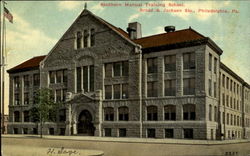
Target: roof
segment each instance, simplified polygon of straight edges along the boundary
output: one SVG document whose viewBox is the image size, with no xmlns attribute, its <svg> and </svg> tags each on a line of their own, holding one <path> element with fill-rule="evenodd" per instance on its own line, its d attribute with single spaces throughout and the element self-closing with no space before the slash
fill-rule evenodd
<svg viewBox="0 0 250 156">
<path fill-rule="evenodd" d="M 175 32 L 164 33 L 156 35 L 145 37 L 133 40 L 136 43 L 141 45 L 143 49 L 144 48 L 147 48 L 156 47 L 173 44 L 185 42 L 188 42 L 196 40 L 204 39 L 207 38 L 198 33 L 192 29 L 183 29 L 185 30 L 173 31 Z"/>
<path fill-rule="evenodd" d="M 26 71 L 36 69 L 40 68 L 39 67 L 39 63 L 47 56 L 45 55 L 41 56 L 37 56 L 30 59 L 12 68 L 7 71 L 9 73 L 13 73 L 17 72 Z"/>
</svg>

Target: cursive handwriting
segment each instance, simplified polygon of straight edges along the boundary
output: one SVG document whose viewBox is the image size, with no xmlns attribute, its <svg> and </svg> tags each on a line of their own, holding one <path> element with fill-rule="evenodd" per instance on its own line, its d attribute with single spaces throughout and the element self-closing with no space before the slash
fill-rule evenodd
<svg viewBox="0 0 250 156">
<path fill-rule="evenodd" d="M 69 155 L 67 156 L 76 155 L 80 155 L 80 153 L 76 150 L 70 149 L 66 149 L 63 147 L 62 147 L 58 149 L 56 148 L 49 148 L 47 151 L 47 155 Z"/>
</svg>

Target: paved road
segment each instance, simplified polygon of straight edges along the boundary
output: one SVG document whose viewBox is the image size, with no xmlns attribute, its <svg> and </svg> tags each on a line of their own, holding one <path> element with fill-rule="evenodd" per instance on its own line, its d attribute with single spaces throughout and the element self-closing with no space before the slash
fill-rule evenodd
<svg viewBox="0 0 250 156">
<path fill-rule="evenodd" d="M 226 141 L 222 142 L 212 141 L 201 141 L 179 140 L 172 140 L 144 139 L 110 138 L 88 137 L 81 137 L 47 136 L 42 139 L 33 136 L 20 136 L 16 137 L 10 136 L 4 136 L 3 141 L 3 152 L 8 153 L 15 154 L 12 156 L 21 156 L 23 155 L 28 156 L 27 153 L 38 152 L 33 155 L 52 155 L 50 156 L 58 155 L 58 150 L 59 150 L 63 147 L 65 151 L 76 151 L 75 153 L 71 152 L 71 154 L 67 153 L 65 155 L 59 154 L 59 155 L 64 156 L 68 155 L 69 156 L 83 155 L 83 150 L 90 150 L 103 151 L 105 156 L 209 156 L 207 155 L 214 156 L 219 155 L 223 156 L 230 155 L 245 156 L 250 155 L 250 142 L 244 141 Z M 57 153 L 47 153 L 53 150 Z M 23 152 L 18 152 L 18 155 L 15 155 L 17 151 L 25 151 Z M 207 142 L 209 144 L 204 144 Z"/>
</svg>

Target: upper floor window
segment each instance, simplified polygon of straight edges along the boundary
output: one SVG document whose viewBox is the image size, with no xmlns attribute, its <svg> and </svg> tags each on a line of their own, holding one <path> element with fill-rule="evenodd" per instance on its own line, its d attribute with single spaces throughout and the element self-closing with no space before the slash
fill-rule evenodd
<svg viewBox="0 0 250 156">
<path fill-rule="evenodd" d="M 165 80 L 165 96 L 175 96 L 176 94 L 176 80 Z"/>
<path fill-rule="evenodd" d="M 106 85 L 105 88 L 105 99 L 112 99 L 112 86 L 110 85 Z"/>
<path fill-rule="evenodd" d="M 124 61 L 120 62 L 117 62 L 113 63 L 113 71 L 114 71 L 113 75 L 116 76 L 128 76 L 128 70 L 129 66 L 128 65 L 128 61 Z"/>
<path fill-rule="evenodd" d="M 78 31 L 76 34 L 76 49 L 78 49 L 82 48 L 82 32 Z"/>
<path fill-rule="evenodd" d="M 83 90 L 85 92 L 89 92 L 94 91 L 94 66 L 92 65 L 89 66 L 77 67 L 76 71 L 77 77 L 76 75 L 77 79 L 77 92 L 81 92 Z"/>
<path fill-rule="evenodd" d="M 218 83 L 214 82 L 214 97 L 217 97 L 217 84 Z"/>
<path fill-rule="evenodd" d="M 91 44 L 89 45 L 94 46 L 95 44 L 95 29 L 92 28 L 90 32 L 90 39 L 91 37 L 90 42 Z"/>
<path fill-rule="evenodd" d="M 158 119 L 157 107 L 155 106 L 148 106 L 147 109 L 147 120 L 150 121 L 157 121 Z"/>
<path fill-rule="evenodd" d="M 88 47 L 88 36 L 89 38 L 88 30 L 85 29 L 84 32 L 84 47 Z"/>
<path fill-rule="evenodd" d="M 195 93 L 195 79 L 193 78 L 187 78 L 183 80 L 184 82 L 184 89 L 183 87 L 184 93 L 183 91 L 184 95 L 194 95 Z"/>
<path fill-rule="evenodd" d="M 168 55 L 170 56 L 165 56 L 164 60 L 165 64 L 165 71 L 176 71 L 176 55 Z"/>
<path fill-rule="evenodd" d="M 231 79 L 230 84 L 230 91 L 232 91 L 232 89 L 233 81 Z"/>
<path fill-rule="evenodd" d="M 183 56 L 183 65 L 184 69 L 195 69 L 195 53 L 194 52 L 192 53 L 184 53 Z"/>
<path fill-rule="evenodd" d="M 216 75 L 217 71 L 217 58 L 214 58 L 214 72 Z"/>
<path fill-rule="evenodd" d="M 121 98 L 121 94 L 120 90 L 121 92 L 120 86 L 122 85 L 119 84 L 117 84 L 113 86 L 114 90 L 114 97 L 113 95 L 114 99 L 120 99 Z"/>
<path fill-rule="evenodd" d="M 67 81 L 66 69 L 62 69 L 64 70 L 51 71 L 49 72 L 49 76 L 50 84 L 57 83 L 64 83 L 62 82 L 66 83 Z"/>
<path fill-rule="evenodd" d="M 24 118 L 24 122 L 29 122 L 30 121 L 29 118 L 30 118 L 29 115 L 29 111 L 24 111 L 23 114 Z"/>
<path fill-rule="evenodd" d="M 128 107 L 124 106 L 118 108 L 119 114 L 119 120 L 122 121 L 128 121 L 129 119 L 129 111 Z"/>
<path fill-rule="evenodd" d="M 226 89 L 230 88 L 229 87 L 229 78 L 227 76 L 226 83 Z"/>
<path fill-rule="evenodd" d="M 208 83 L 209 81 L 208 86 L 209 92 L 209 96 L 212 96 L 212 82 L 210 78 L 209 80 Z"/>
<path fill-rule="evenodd" d="M 193 104 L 187 104 L 183 105 L 183 119 L 186 120 L 195 120 L 196 116 L 195 105 Z"/>
<path fill-rule="evenodd" d="M 19 89 L 20 87 L 20 80 L 18 76 L 15 76 L 14 79 L 14 85 L 15 89 Z"/>
<path fill-rule="evenodd" d="M 157 73 L 157 58 L 148 58 L 147 61 L 147 73 Z"/>
<path fill-rule="evenodd" d="M 225 75 L 223 73 L 222 78 L 222 87 L 225 87 Z"/>
<path fill-rule="evenodd" d="M 29 104 L 29 93 L 27 92 L 25 93 L 24 94 L 24 104 Z"/>
<path fill-rule="evenodd" d="M 164 112 L 165 120 L 176 120 L 176 107 L 173 105 L 168 105 L 164 107 Z"/>
<path fill-rule="evenodd" d="M 157 82 L 147 82 L 147 97 L 157 97 Z"/>
<path fill-rule="evenodd" d="M 214 121 L 219 121 L 217 120 L 218 116 L 217 114 L 218 114 L 217 110 L 218 112 L 216 105 L 214 108 Z"/>
<path fill-rule="evenodd" d="M 209 105 L 209 121 L 212 121 L 212 105 Z"/>
<path fill-rule="evenodd" d="M 65 122 L 66 120 L 66 109 L 60 109 L 59 112 L 59 122 Z"/>
<path fill-rule="evenodd" d="M 127 99 L 129 97 L 128 90 L 128 84 L 122 84 L 122 99 Z"/>
<path fill-rule="evenodd" d="M 212 69 L 212 54 L 209 53 L 209 71 L 213 70 Z"/>
<path fill-rule="evenodd" d="M 110 107 L 106 107 L 105 109 L 104 107 L 104 114 L 105 116 L 104 117 L 105 121 L 114 121 L 114 108 Z"/>
<path fill-rule="evenodd" d="M 14 98 L 14 104 L 16 105 L 20 105 L 20 98 L 19 93 L 15 93 Z"/>
<path fill-rule="evenodd" d="M 24 81 L 24 88 L 28 88 L 29 86 L 29 75 L 26 75 L 23 77 Z"/>
<path fill-rule="evenodd" d="M 33 77 L 33 85 L 35 86 L 39 86 L 40 84 L 40 74 L 34 74 Z"/>
</svg>

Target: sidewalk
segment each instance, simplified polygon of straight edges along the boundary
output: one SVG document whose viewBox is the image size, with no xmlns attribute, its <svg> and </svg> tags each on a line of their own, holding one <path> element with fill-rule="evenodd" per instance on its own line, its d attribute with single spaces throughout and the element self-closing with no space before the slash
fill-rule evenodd
<svg viewBox="0 0 250 156">
<path fill-rule="evenodd" d="M 121 142 L 128 143 L 141 143 L 148 144 L 146 143 L 153 144 L 174 144 L 193 145 L 219 145 L 228 144 L 245 143 L 250 142 L 250 140 L 245 139 L 239 140 L 221 140 L 223 141 L 217 140 L 195 140 L 175 139 L 162 139 L 142 138 L 128 138 L 108 137 L 103 137 L 83 136 L 61 136 L 49 135 L 45 135 L 44 134 L 43 139 L 56 140 L 67 140 L 86 141 L 105 142 L 118 142 L 123 143 Z M 33 138 L 36 139 L 40 139 L 40 136 L 38 135 L 15 135 L 5 134 L 7 135 L 2 135 L 3 138 L 25 138 L 29 139 Z"/>
</svg>

